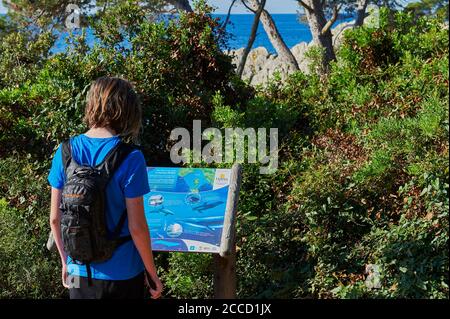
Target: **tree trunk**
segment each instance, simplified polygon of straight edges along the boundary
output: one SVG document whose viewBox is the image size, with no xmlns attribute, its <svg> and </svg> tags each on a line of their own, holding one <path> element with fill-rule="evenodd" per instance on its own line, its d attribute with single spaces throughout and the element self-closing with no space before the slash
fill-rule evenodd
<svg viewBox="0 0 450 319">
<path fill-rule="evenodd" d="M 388 24 L 389 26 L 393 26 L 395 23 L 395 11 L 394 13 L 395 4 L 388 0 L 383 0 L 382 2 L 384 7 L 387 9 L 388 9 Z"/>
<path fill-rule="evenodd" d="M 278 55 L 284 60 L 295 70 L 299 70 L 298 64 L 294 56 L 284 41 L 276 26 L 274 21 L 272 17 L 267 10 L 263 10 L 261 17 L 261 22 L 268 37 L 271 43 L 275 49 Z M 248 0 L 249 7 L 252 11 L 256 11 L 259 5 L 257 0 Z"/>
<path fill-rule="evenodd" d="M 322 0 L 305 0 L 304 3 L 309 7 L 305 9 L 306 15 L 313 39 L 313 42 L 324 49 L 324 52 L 322 60 L 322 68 L 321 72 L 328 72 L 330 62 L 336 60 L 335 52 L 334 52 L 331 29 L 331 25 L 327 24 L 327 19 L 326 21 Z M 327 25 L 327 28 L 324 27 Z"/>
<path fill-rule="evenodd" d="M 245 48 L 238 66 L 237 71 L 238 76 L 241 78 L 243 73 L 246 61 L 254 42 L 256 38 L 256 35 L 259 24 L 260 18 L 265 5 L 266 0 L 262 0 L 257 10 L 254 15 L 254 18 L 250 35 L 246 48 Z"/>
<path fill-rule="evenodd" d="M 229 22 L 231 14 L 231 11 L 234 5 L 237 0 L 232 0 L 232 2 L 229 7 L 226 18 L 223 24 L 223 25 L 224 30 L 227 26 Z"/>
<path fill-rule="evenodd" d="M 270 14 L 264 9 L 261 16 L 261 21 L 268 37 L 271 43 L 274 47 L 278 54 L 283 59 L 295 70 L 299 70 L 298 64 L 293 54 L 284 41 L 281 36 Z"/>
<path fill-rule="evenodd" d="M 354 25 L 358 27 L 363 25 L 366 13 L 367 6 L 369 1 L 367 0 L 358 0 L 356 12 L 356 17 Z"/>
</svg>

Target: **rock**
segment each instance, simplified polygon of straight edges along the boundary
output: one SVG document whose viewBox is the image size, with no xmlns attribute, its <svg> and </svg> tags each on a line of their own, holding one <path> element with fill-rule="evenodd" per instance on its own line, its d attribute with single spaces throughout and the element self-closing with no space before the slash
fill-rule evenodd
<svg viewBox="0 0 450 319">
<path fill-rule="evenodd" d="M 294 72 L 291 65 L 275 54 L 270 54 L 265 47 L 258 47 L 250 51 L 243 71 L 242 78 L 249 81 L 250 84 L 254 86 L 267 84 L 277 71 L 279 72 L 282 80 L 286 79 L 288 75 Z M 308 58 L 304 55 L 313 44 L 312 40 L 310 43 L 305 42 L 301 42 L 294 46 L 291 50 L 298 63 L 300 70 L 304 73 L 309 73 L 310 71 Z M 334 46 L 337 47 L 341 45 L 343 41 L 345 30 L 353 28 L 354 21 L 349 22 L 343 22 L 332 29 Z M 225 53 L 232 56 L 232 63 L 237 66 L 241 59 L 245 48 L 241 48 L 236 50 L 231 50 Z"/>
<path fill-rule="evenodd" d="M 273 77 L 276 72 L 280 73 L 282 79 L 284 79 L 294 71 L 289 64 L 277 55 L 271 54 L 263 47 L 259 47 L 250 51 L 243 72 L 242 76 L 244 80 L 248 80 L 251 85 L 267 84 L 269 80 Z M 226 53 L 233 57 L 233 64 L 238 65 L 242 56 L 244 49 L 240 49 L 227 52 Z M 296 52 L 298 52 L 298 56 L 302 62 L 304 61 L 303 54 L 300 52 L 306 49 L 306 43 L 302 43 L 297 46 Z"/>
<path fill-rule="evenodd" d="M 332 29 L 333 39 L 333 46 L 336 48 L 340 46 L 343 43 L 345 31 L 349 29 L 353 29 L 354 27 L 354 22 L 356 21 L 352 21 L 348 22 L 344 22 L 338 25 L 334 28 Z"/>
<path fill-rule="evenodd" d="M 366 13 L 369 15 L 365 17 L 364 21 L 364 25 L 371 27 L 377 28 L 379 27 L 380 17 L 380 9 L 377 5 L 369 4 L 366 9 Z"/>
<path fill-rule="evenodd" d="M 306 59 L 302 60 L 304 61 L 298 62 L 299 69 L 304 73 L 307 74 L 310 72 L 309 64 L 309 61 Z"/>
<path fill-rule="evenodd" d="M 233 64 L 237 67 L 244 51 L 244 48 L 240 48 L 240 49 L 235 50 L 231 50 L 224 52 L 228 55 L 232 57 L 232 64 Z"/>
<path fill-rule="evenodd" d="M 261 71 L 269 56 L 269 54 L 266 48 L 262 47 L 258 47 L 250 51 L 246 63 L 248 63 L 248 65 L 252 70 L 252 72 L 257 72 Z"/>
<path fill-rule="evenodd" d="M 298 63 L 299 63 L 305 59 L 305 52 L 307 51 L 308 47 L 308 43 L 306 42 L 300 42 L 291 49 L 292 52 Z"/>
<path fill-rule="evenodd" d="M 46 248 L 50 251 L 55 251 L 56 253 L 57 249 L 56 244 L 52 233 L 50 230 L 48 237 L 47 243 L 46 244 Z"/>
</svg>

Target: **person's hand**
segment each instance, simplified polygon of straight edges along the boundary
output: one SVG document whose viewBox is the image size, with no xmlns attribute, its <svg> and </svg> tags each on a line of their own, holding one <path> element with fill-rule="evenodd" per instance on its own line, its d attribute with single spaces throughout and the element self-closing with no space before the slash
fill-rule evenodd
<svg viewBox="0 0 450 319">
<path fill-rule="evenodd" d="M 68 273 L 67 272 L 67 265 L 68 264 L 64 263 L 62 265 L 62 283 L 65 288 L 69 288 L 69 286 L 67 282 Z"/>
<path fill-rule="evenodd" d="M 155 274 L 151 274 L 147 273 L 147 278 L 146 276 L 147 282 L 148 287 L 149 285 L 149 289 L 151 296 L 152 299 L 156 299 L 161 297 L 163 286 L 161 282 L 156 273 Z M 152 281 L 152 283 L 150 282 L 148 281 Z M 153 286 L 152 284 L 153 282 Z"/>
</svg>

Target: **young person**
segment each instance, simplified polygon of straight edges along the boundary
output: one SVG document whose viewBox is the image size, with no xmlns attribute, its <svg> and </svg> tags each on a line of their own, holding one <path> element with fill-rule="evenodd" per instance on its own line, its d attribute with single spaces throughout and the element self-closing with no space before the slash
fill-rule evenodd
<svg viewBox="0 0 450 319">
<path fill-rule="evenodd" d="M 106 187 L 105 196 L 105 211 L 108 231 L 113 231 L 118 224 L 125 209 L 127 210 L 125 223 L 120 231 L 121 236 L 131 235 L 132 240 L 128 240 L 115 249 L 111 258 L 103 262 L 91 263 L 89 268 L 72 260 L 65 251 L 61 235 L 61 214 L 60 207 L 62 192 L 66 177 L 61 144 L 55 153 L 48 179 L 51 189 L 50 225 L 62 263 L 62 280 L 64 287 L 69 288 L 70 299 L 91 298 L 144 298 L 145 269 L 154 286 L 149 288 L 152 298 L 160 297 L 162 285 L 157 275 L 152 253 L 149 232 L 143 209 L 143 195 L 149 192 L 146 165 L 142 152 L 136 149 L 129 153 L 114 172 Z M 101 77 L 92 84 L 88 94 L 84 120 L 89 128 L 88 132 L 70 138 L 71 157 L 77 164 L 93 167 L 102 162 L 107 154 L 120 142 L 135 142 L 141 129 L 141 108 L 136 94 L 131 84 L 123 79 L 112 77 Z M 79 283 L 79 287 L 69 287 L 67 280 L 69 275 L 73 283 Z"/>
</svg>

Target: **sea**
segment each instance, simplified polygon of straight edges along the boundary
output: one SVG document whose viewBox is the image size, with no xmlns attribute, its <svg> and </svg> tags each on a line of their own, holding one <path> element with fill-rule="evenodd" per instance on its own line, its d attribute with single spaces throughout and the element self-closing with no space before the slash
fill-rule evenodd
<svg viewBox="0 0 450 319">
<path fill-rule="evenodd" d="M 286 44 L 290 48 L 301 42 L 311 42 L 312 36 L 309 28 L 300 14 L 271 14 L 275 24 Z M 254 17 L 254 14 L 231 14 L 227 27 L 227 31 L 230 35 L 226 48 L 222 48 L 232 50 L 246 47 L 249 37 Z M 256 38 L 252 48 L 261 47 L 265 47 L 271 53 L 276 53 L 267 36 L 261 23 L 260 22 L 258 29 Z M 62 32 L 58 34 L 58 38 L 52 50 L 53 54 L 66 50 L 67 45 L 65 40 L 68 34 L 67 32 Z M 86 29 L 86 38 L 89 45 L 93 45 L 96 41 L 91 29 Z M 351 21 L 353 17 L 348 15 L 339 17 L 333 26 L 335 26 L 343 22 Z M 223 22 L 226 18 L 226 14 L 213 14 L 213 17 L 218 18 Z M 75 33 L 80 32 L 75 30 Z"/>
<path fill-rule="evenodd" d="M 305 21 L 306 20 L 303 15 L 297 14 L 271 14 L 275 24 L 287 46 L 290 48 L 301 42 L 309 42 L 313 39 L 308 25 Z M 254 17 L 254 14 L 236 14 L 230 16 L 230 22 L 227 26 L 227 31 L 231 34 L 231 38 L 229 42 L 230 49 L 236 49 L 246 47 L 249 38 Z M 256 38 L 253 47 L 265 47 L 270 53 L 274 53 L 275 51 L 268 38 L 261 23 L 260 22 L 258 29 Z M 349 16 L 342 16 L 334 23 L 333 27 L 341 23 L 353 20 L 353 17 Z M 226 15 L 215 15 L 223 21 L 226 19 Z"/>
</svg>

